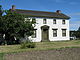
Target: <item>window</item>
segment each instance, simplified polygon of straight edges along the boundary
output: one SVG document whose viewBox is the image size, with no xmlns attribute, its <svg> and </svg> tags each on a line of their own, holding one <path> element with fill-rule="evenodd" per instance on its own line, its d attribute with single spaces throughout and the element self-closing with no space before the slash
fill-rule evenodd
<svg viewBox="0 0 80 60">
<path fill-rule="evenodd" d="M 62 20 L 62 24 L 65 24 L 65 20 Z"/>
<path fill-rule="evenodd" d="M 32 22 L 34 24 L 32 24 L 34 28 L 36 25 L 36 19 L 34 18 L 32 18 Z"/>
<path fill-rule="evenodd" d="M 62 36 L 65 37 L 66 35 L 66 29 L 62 29 Z"/>
<path fill-rule="evenodd" d="M 32 36 L 32 38 L 36 38 L 36 30 L 35 28 Z"/>
<path fill-rule="evenodd" d="M 53 29 L 53 37 L 57 37 L 57 29 Z"/>
<path fill-rule="evenodd" d="M 32 22 L 35 23 L 36 23 L 36 19 L 34 18 L 32 18 Z"/>
<path fill-rule="evenodd" d="M 56 24 L 56 19 L 54 19 L 53 22 L 53 24 Z"/>
<path fill-rule="evenodd" d="M 24 18 L 24 22 L 29 22 L 31 19 L 32 18 Z"/>
<path fill-rule="evenodd" d="M 47 23 L 46 19 L 43 19 L 43 24 L 46 24 Z"/>
<path fill-rule="evenodd" d="M 25 18 L 24 21 L 25 23 L 27 20 L 27 18 Z"/>
</svg>

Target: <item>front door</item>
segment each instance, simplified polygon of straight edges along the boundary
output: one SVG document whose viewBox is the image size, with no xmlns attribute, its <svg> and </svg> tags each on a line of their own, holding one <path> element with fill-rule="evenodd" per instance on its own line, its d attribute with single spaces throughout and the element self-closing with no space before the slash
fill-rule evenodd
<svg viewBox="0 0 80 60">
<path fill-rule="evenodd" d="M 42 41 L 49 41 L 49 31 L 48 27 L 44 28 L 43 26 L 42 31 Z"/>
</svg>

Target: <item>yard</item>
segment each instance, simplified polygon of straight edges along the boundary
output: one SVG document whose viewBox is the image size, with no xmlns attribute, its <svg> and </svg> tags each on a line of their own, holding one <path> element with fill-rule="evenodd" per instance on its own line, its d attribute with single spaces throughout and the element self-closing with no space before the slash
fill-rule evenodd
<svg viewBox="0 0 80 60">
<path fill-rule="evenodd" d="M 8 55 L 13 54 L 18 54 L 19 56 L 19 53 L 24 52 L 22 53 L 26 52 L 37 51 L 47 51 L 59 49 L 68 48 L 66 49 L 70 48 L 79 48 L 80 46 L 80 40 L 72 40 L 70 41 L 60 41 L 56 42 L 58 41 L 54 42 L 39 42 L 34 44 L 36 44 L 36 48 L 32 48 L 24 49 L 20 49 L 20 45 L 10 45 L 0 46 L 0 60 L 4 59 L 2 58 L 4 57 L 8 57 Z M 70 49 L 70 50 L 71 50 L 72 49 Z"/>
</svg>

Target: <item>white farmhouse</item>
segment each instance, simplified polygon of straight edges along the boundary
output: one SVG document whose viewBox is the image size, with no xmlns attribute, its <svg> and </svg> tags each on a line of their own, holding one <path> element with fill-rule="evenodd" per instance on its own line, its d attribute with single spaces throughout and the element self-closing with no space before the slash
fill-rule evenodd
<svg viewBox="0 0 80 60">
<path fill-rule="evenodd" d="M 33 34 L 31 38 L 33 42 L 49 41 L 57 41 L 66 40 L 70 40 L 69 37 L 70 39 L 69 34 L 69 19 L 71 18 L 66 15 L 60 12 L 62 11 L 58 10 L 56 12 L 52 12 L 40 11 L 26 10 L 24 10 L 16 9 L 16 10 L 18 13 L 26 15 L 28 18 L 32 20 L 33 19 L 37 20 L 36 21 L 36 24 L 34 26 L 34 36 Z M 14 7 L 13 8 L 14 10 Z"/>
</svg>

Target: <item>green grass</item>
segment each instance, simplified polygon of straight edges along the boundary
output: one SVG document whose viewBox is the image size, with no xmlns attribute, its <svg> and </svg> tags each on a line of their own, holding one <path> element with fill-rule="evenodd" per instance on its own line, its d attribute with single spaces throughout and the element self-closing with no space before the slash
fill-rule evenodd
<svg viewBox="0 0 80 60">
<path fill-rule="evenodd" d="M 4 60 L 3 59 L 4 54 L 2 53 L 0 53 L 0 60 Z"/>
<path fill-rule="evenodd" d="M 32 48 L 22 49 L 21 50 L 20 45 L 12 45 L 0 46 L 0 53 L 6 53 L 19 52 L 27 51 L 34 50 L 43 50 L 52 49 L 64 47 L 80 47 L 80 40 L 73 40 L 71 41 L 63 41 L 49 42 L 39 42 L 34 44 L 36 44 L 36 48 Z"/>
<path fill-rule="evenodd" d="M 32 48 L 22 49 L 21 50 L 20 45 L 12 45 L 0 46 L 0 60 L 2 60 L 4 54 L 9 53 L 16 53 L 28 51 L 37 50 L 50 50 L 54 49 L 67 48 L 71 48 L 80 47 L 80 40 L 73 40 L 69 41 L 62 41 L 48 42 L 39 42 L 34 44 L 36 44 L 36 48 Z"/>
</svg>

